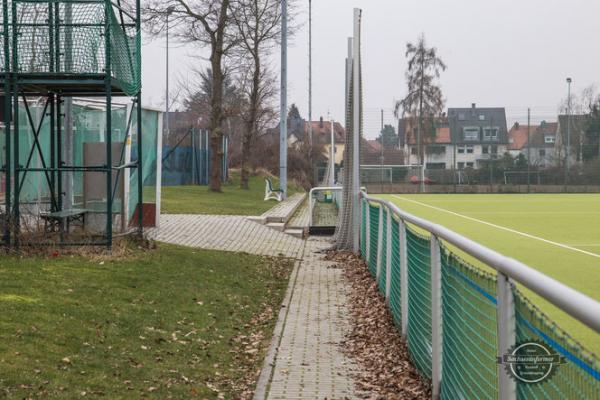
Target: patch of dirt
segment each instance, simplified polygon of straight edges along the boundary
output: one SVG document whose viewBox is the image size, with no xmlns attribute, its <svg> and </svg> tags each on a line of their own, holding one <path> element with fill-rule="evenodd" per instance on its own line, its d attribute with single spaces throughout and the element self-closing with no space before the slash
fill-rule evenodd
<svg viewBox="0 0 600 400">
<path fill-rule="evenodd" d="M 410 399 L 431 399 L 431 383 L 420 375 L 410 361 L 407 346 L 393 322 L 392 316 L 385 303 L 385 299 L 380 295 L 377 284 L 370 274 L 364 261 L 351 252 L 331 252 L 326 255 L 328 260 L 336 262 L 344 270 L 344 274 L 349 283 L 348 304 L 351 320 L 351 330 L 344 339 L 342 346 L 344 353 L 358 364 L 359 371 L 355 377 L 358 392 L 367 393 L 363 398 L 376 399 L 405 400 Z"/>
</svg>

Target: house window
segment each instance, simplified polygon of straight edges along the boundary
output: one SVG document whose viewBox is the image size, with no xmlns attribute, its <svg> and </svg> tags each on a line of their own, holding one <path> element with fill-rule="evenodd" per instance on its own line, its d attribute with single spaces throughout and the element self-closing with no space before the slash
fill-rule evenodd
<svg viewBox="0 0 600 400">
<path fill-rule="evenodd" d="M 484 140 L 490 141 L 494 141 L 498 140 L 498 136 L 499 128 L 495 127 L 486 127 L 488 128 L 484 128 Z"/>
<path fill-rule="evenodd" d="M 488 146 L 482 146 L 482 154 L 489 154 L 489 150 Z"/>
<path fill-rule="evenodd" d="M 467 162 L 466 164 L 467 168 L 472 168 L 474 167 L 474 163 L 472 162 Z"/>
<path fill-rule="evenodd" d="M 463 146 L 457 148 L 459 149 L 457 150 L 459 154 L 464 154 L 465 152 L 465 147 L 461 147 Z"/>
<path fill-rule="evenodd" d="M 413 155 L 417 155 L 417 147 L 411 147 L 411 154 Z"/>
<path fill-rule="evenodd" d="M 446 153 L 446 149 L 445 146 L 428 146 L 426 149 L 426 153 L 430 155 L 439 155 L 444 154 Z"/>
<path fill-rule="evenodd" d="M 551 135 L 547 135 L 546 137 L 545 135 L 545 143 L 550 144 L 556 143 L 555 142 L 555 136 Z"/>
<path fill-rule="evenodd" d="M 545 157 L 546 153 L 545 149 L 540 149 L 539 152 L 539 156 L 541 157 Z"/>
<path fill-rule="evenodd" d="M 445 163 L 427 163 L 426 165 L 426 169 L 430 170 L 431 169 L 445 169 L 446 167 Z"/>
<path fill-rule="evenodd" d="M 498 154 L 498 146 L 494 145 L 492 145 L 491 148 L 491 154 Z"/>
<path fill-rule="evenodd" d="M 486 120 L 485 119 L 485 115 L 481 114 L 479 116 L 479 120 L 482 121 Z"/>
<path fill-rule="evenodd" d="M 463 162 L 458 162 L 458 169 L 464 169 L 465 165 L 465 163 Z"/>
<path fill-rule="evenodd" d="M 467 141 L 479 141 L 480 130 L 479 127 L 465 127 L 464 129 L 463 127 L 463 132 L 464 140 Z"/>
<path fill-rule="evenodd" d="M 467 118 L 465 118 L 465 114 L 463 113 L 459 113 L 458 115 L 458 119 L 459 121 L 463 121 Z"/>
<path fill-rule="evenodd" d="M 467 146 L 466 148 L 466 152 L 469 154 L 473 154 L 474 152 L 474 147 L 472 146 Z"/>
</svg>

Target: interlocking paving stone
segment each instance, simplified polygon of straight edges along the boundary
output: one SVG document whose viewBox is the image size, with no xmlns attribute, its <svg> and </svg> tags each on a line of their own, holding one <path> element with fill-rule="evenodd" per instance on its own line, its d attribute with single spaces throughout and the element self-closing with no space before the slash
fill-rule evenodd
<svg viewBox="0 0 600 400">
<path fill-rule="evenodd" d="M 319 251 L 331 245 L 327 242 L 315 241 L 308 239 L 300 266 L 289 305 L 281 339 L 276 358 L 271 384 L 266 399 L 340 399 L 355 398 L 354 383 L 351 375 L 357 367 L 340 352 L 340 345 L 346 332 L 350 329 L 346 301 L 346 289 L 342 270 L 334 267 L 333 263 L 325 261 Z"/>
<path fill-rule="evenodd" d="M 283 222 L 287 222 L 291 218 L 295 211 L 300 205 L 304 200 L 307 194 L 301 193 L 296 193 L 285 200 L 279 203 L 275 206 L 263 214 L 261 215 L 266 218 L 270 221 Z"/>
<path fill-rule="evenodd" d="M 188 215 L 160 215 L 160 229 L 152 229 L 148 231 L 149 237 L 155 240 L 180 245 L 208 249 L 238 252 L 270 256 L 282 256 L 294 258 L 300 258 L 304 244 L 302 240 L 272 229 L 249 220 L 242 216 Z"/>
</svg>

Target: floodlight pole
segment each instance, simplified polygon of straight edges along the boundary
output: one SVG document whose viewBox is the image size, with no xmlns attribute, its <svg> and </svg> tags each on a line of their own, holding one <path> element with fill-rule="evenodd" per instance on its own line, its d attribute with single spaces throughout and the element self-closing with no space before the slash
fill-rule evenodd
<svg viewBox="0 0 600 400">
<path fill-rule="evenodd" d="M 165 135 L 167 139 L 167 145 L 168 143 L 168 139 L 170 132 L 170 125 L 169 112 L 170 108 L 169 83 L 170 68 L 169 57 L 170 56 L 169 51 L 169 18 L 173 10 L 173 6 L 169 6 L 166 11 L 166 72 L 165 81 L 166 85 L 165 94 L 165 115 L 164 119 L 165 129 Z"/>
<path fill-rule="evenodd" d="M 360 205 L 361 198 L 360 197 L 360 140 L 361 128 L 360 126 L 361 120 L 360 116 L 361 108 L 360 104 L 361 100 L 360 63 L 360 48 L 361 40 L 360 33 L 361 9 L 355 7 L 354 12 L 354 29 L 353 52 L 353 112 L 353 142 L 352 189 L 353 203 L 352 210 L 352 227 L 353 231 L 352 235 L 353 251 L 358 253 L 359 249 L 359 240 L 361 212 Z"/>
<path fill-rule="evenodd" d="M 312 118 L 312 0 L 309 0 L 309 93 L 308 116 L 309 121 L 308 128 L 308 138 L 310 147 L 309 154 L 309 159 L 311 167 L 313 167 L 312 158 L 313 135 Z M 318 179 L 318 173 L 317 176 Z"/>
<path fill-rule="evenodd" d="M 568 184 L 569 178 L 570 163 L 569 156 L 570 158 L 571 136 L 571 86 L 572 80 L 569 76 L 566 80 L 568 85 L 567 112 L 567 141 L 565 163 L 565 191 Z"/>
<path fill-rule="evenodd" d="M 528 108 L 528 116 L 527 137 L 527 192 L 530 193 L 530 166 L 531 162 L 530 141 L 530 108 Z"/>
<path fill-rule="evenodd" d="M 281 73 L 280 114 L 280 189 L 283 193 L 284 199 L 287 195 L 287 107 L 287 24 L 287 0 L 281 0 Z"/>
</svg>

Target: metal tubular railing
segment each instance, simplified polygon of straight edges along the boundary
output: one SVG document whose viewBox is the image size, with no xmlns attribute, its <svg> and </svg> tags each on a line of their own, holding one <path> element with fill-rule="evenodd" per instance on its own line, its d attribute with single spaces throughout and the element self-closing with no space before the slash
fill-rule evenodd
<svg viewBox="0 0 600 400">
<path fill-rule="evenodd" d="M 406 338 L 409 322 L 409 282 L 411 278 L 408 272 L 407 225 L 415 226 L 430 233 L 431 299 L 431 364 L 432 394 L 434 399 L 440 398 L 442 382 L 446 375 L 442 369 L 443 330 L 442 267 L 442 241 L 452 245 L 492 268 L 496 271 L 496 290 L 495 297 L 497 337 L 497 357 L 506 354 L 516 341 L 515 283 L 519 283 L 553 304 L 596 332 L 600 334 L 600 302 L 593 299 L 549 277 L 518 261 L 505 256 L 444 227 L 400 210 L 396 205 L 386 200 L 368 196 L 365 192 L 360 194 L 365 206 L 360 208 L 365 214 L 362 219 L 366 227 L 362 238 L 366 243 L 364 256 L 368 264 L 373 256 L 370 252 L 372 236 L 377 235 L 376 276 L 378 283 L 380 273 L 386 274 L 386 298 L 389 299 L 391 248 L 394 244 L 391 238 L 390 227 L 393 222 L 398 224 L 399 238 L 400 273 L 401 333 Z M 497 398 L 502 400 L 517 399 L 517 383 L 499 368 L 497 376 Z M 370 205 L 380 206 L 377 232 L 370 232 L 371 222 Z M 382 249 L 382 234 L 387 234 L 386 249 Z M 387 254 L 385 265 L 381 265 L 381 255 L 384 250 Z M 387 218 L 386 233 L 382 232 L 383 218 Z"/>
</svg>

